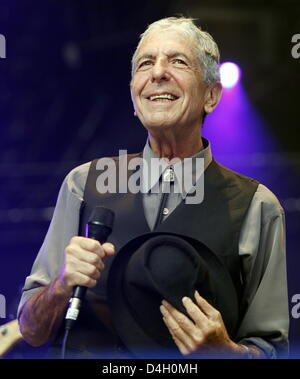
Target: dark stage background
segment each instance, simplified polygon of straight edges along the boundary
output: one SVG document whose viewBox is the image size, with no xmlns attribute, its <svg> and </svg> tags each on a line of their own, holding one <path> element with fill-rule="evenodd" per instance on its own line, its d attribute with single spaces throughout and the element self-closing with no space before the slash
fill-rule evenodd
<svg viewBox="0 0 300 379">
<path fill-rule="evenodd" d="M 61 182 L 70 169 L 79 164 L 104 155 L 116 155 L 121 148 L 135 153 L 143 148 L 147 134 L 134 116 L 129 91 L 130 61 L 139 36 L 148 24 L 160 18 L 180 14 L 198 18 L 200 25 L 214 36 L 220 48 L 222 61 L 230 60 L 238 63 L 242 70 L 242 86 L 248 100 L 264 126 L 264 138 L 254 136 L 243 152 L 237 142 L 222 147 L 223 137 L 231 139 L 230 132 L 225 127 L 215 136 L 219 161 L 244 174 L 250 174 L 266 185 L 277 195 L 285 209 L 287 226 L 287 247 L 290 308 L 294 305 L 291 301 L 293 295 L 300 293 L 299 267 L 300 164 L 299 142 L 300 114 L 300 60 L 292 57 L 292 36 L 300 33 L 300 8 L 299 1 L 193 1 L 139 1 L 21 0 L 0 0 L 0 33 L 6 37 L 6 59 L 0 59 L 0 252 L 0 293 L 6 297 L 6 318 L 0 318 L 1 325 L 15 318 L 21 288 L 46 233 Z M 300 356 L 297 351 L 300 340 L 300 319 L 291 317 L 291 356 Z M 209 131 L 209 122 L 204 128 L 204 137 Z"/>
</svg>

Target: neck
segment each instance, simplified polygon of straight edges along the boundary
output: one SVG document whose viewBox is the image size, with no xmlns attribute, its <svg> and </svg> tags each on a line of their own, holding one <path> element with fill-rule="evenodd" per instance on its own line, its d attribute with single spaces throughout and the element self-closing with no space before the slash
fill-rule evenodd
<svg viewBox="0 0 300 379">
<path fill-rule="evenodd" d="M 167 158 L 170 160 L 174 158 L 178 158 L 182 160 L 186 158 L 190 157 L 196 154 L 204 148 L 201 136 L 199 129 L 194 132 L 194 133 L 183 136 L 168 135 L 159 133 L 155 133 L 149 132 L 148 135 L 150 145 L 154 153 L 161 158 Z"/>
</svg>

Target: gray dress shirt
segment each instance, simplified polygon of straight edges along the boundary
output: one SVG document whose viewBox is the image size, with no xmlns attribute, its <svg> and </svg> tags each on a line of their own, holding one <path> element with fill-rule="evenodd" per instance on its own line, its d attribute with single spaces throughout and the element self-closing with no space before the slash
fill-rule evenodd
<svg viewBox="0 0 300 379">
<path fill-rule="evenodd" d="M 289 321 L 285 247 L 285 226 L 284 211 L 275 195 L 263 185 L 259 184 L 243 223 L 239 240 L 239 255 L 241 259 L 241 278 L 245 286 L 244 299 L 247 309 L 239 328 L 237 336 L 239 343 L 254 345 L 262 349 L 268 358 L 286 357 L 288 353 L 288 335 Z M 47 285 L 59 276 L 64 260 L 64 251 L 71 238 L 78 234 L 79 221 L 78 217 L 90 164 L 90 162 L 74 168 L 66 177 L 61 187 L 52 220 L 45 239 L 34 263 L 30 274 L 26 279 L 18 311 L 19 315 L 23 305 L 41 286 Z M 153 174 L 149 183 L 143 185 L 143 197 L 145 215 L 151 230 L 154 226 L 162 194 L 150 190 L 158 185 L 160 175 Z M 167 217 L 186 196 L 188 191 L 179 192 L 175 191 L 168 196 L 163 217 Z M 204 158 L 204 169 L 208 166 L 212 159 L 210 144 L 206 141 L 206 147 L 192 158 Z M 143 153 L 143 158 L 148 162 L 155 156 L 147 141 Z M 179 165 L 173 164 L 176 179 Z M 191 174 L 198 181 L 198 173 L 192 170 Z M 178 184 L 175 180 L 174 187 Z M 165 169 L 169 164 L 165 163 Z"/>
</svg>

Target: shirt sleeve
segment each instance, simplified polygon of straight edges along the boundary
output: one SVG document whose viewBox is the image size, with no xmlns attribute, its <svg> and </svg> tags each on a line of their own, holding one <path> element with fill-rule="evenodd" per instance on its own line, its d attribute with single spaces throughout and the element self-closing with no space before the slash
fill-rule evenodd
<svg viewBox="0 0 300 379">
<path fill-rule="evenodd" d="M 284 211 L 275 195 L 264 186 L 260 184 L 253 198 L 242 228 L 239 243 L 239 251 L 242 262 L 242 275 L 245 286 L 243 301 L 245 312 L 238 331 L 238 337 L 239 343 L 256 345 L 258 348 L 262 349 L 268 358 L 285 358 L 288 354 L 288 337 L 289 321 L 285 241 L 285 222 Z"/>
<path fill-rule="evenodd" d="M 38 254 L 34 262 L 30 275 L 26 278 L 24 286 L 22 290 L 22 294 L 18 309 L 18 318 L 25 302 L 36 292 L 42 287 L 49 284 L 58 277 L 64 263 L 64 251 L 70 240 L 73 236 L 78 235 L 80 209 L 83 198 L 83 194 L 90 163 L 86 163 L 73 169 L 65 178 L 60 189 L 53 216 L 45 238 Z"/>
</svg>

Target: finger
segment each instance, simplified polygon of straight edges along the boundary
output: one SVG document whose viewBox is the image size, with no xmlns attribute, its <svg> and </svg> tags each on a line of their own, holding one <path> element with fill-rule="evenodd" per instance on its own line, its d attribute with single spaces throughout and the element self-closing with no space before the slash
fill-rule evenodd
<svg viewBox="0 0 300 379">
<path fill-rule="evenodd" d="M 82 286 L 90 288 L 94 288 L 97 283 L 97 280 L 87 276 L 79 272 L 77 272 L 74 276 L 73 281 L 74 279 L 74 283 L 73 286 Z"/>
<path fill-rule="evenodd" d="M 201 308 L 193 302 L 190 298 L 186 297 L 182 298 L 182 302 L 188 314 L 198 327 L 199 326 L 202 330 L 206 327 L 208 321 L 209 321 L 205 313 L 202 312 Z"/>
<path fill-rule="evenodd" d="M 168 311 L 179 324 L 185 331 L 185 332 L 192 333 L 194 330 L 195 326 L 193 322 L 187 317 L 182 313 L 180 312 L 165 300 L 163 300 L 162 303 Z"/>
<path fill-rule="evenodd" d="M 109 242 L 105 242 L 107 243 L 102 244 L 102 247 L 104 251 L 107 256 L 111 256 L 115 254 L 116 250 L 115 251 L 115 246 L 111 243 Z"/>
<path fill-rule="evenodd" d="M 94 252 L 101 256 L 99 257 L 104 257 L 105 255 L 105 253 L 99 241 L 89 238 L 77 236 L 76 236 L 71 239 L 70 244 L 72 244 L 73 243 L 78 245 L 83 249 L 93 252 Z"/>
<path fill-rule="evenodd" d="M 82 262 L 80 265 L 79 269 L 78 267 L 78 272 L 83 274 L 94 280 L 98 280 L 100 276 L 100 270 L 96 267 L 95 266 L 88 263 Z"/>
<path fill-rule="evenodd" d="M 89 263 L 82 261 L 78 260 L 76 257 L 70 256 L 67 261 L 66 264 L 66 269 L 69 275 L 73 275 L 77 273 L 80 273 L 91 278 L 95 280 L 98 280 L 100 276 L 100 270 L 95 266 Z"/>
<path fill-rule="evenodd" d="M 79 245 L 72 244 L 67 246 L 66 250 L 66 254 L 69 255 L 73 256 L 79 260 L 82 261 L 92 264 L 99 268 L 99 269 L 103 268 L 103 265 L 101 257 L 96 253 L 86 250 L 82 249 Z"/>
<path fill-rule="evenodd" d="M 193 351 L 195 347 L 195 344 L 193 339 L 190 334 L 186 332 L 184 328 L 181 326 L 184 321 L 180 321 L 178 322 L 173 316 L 164 306 L 165 305 L 161 305 L 160 309 L 163 316 L 166 320 L 166 324 L 172 336 L 177 338 L 186 348 L 187 349 Z M 183 316 L 186 318 L 186 316 L 182 315 Z"/>
<path fill-rule="evenodd" d="M 210 318 L 215 316 L 217 311 L 207 300 L 200 296 L 199 292 L 197 291 L 195 291 L 195 298 L 198 305 L 205 315 Z"/>
<path fill-rule="evenodd" d="M 95 286 L 97 282 L 97 280 L 89 277 L 86 275 L 76 271 L 76 272 L 71 271 L 67 268 L 65 268 L 65 270 L 63 274 L 62 282 L 63 282 L 65 287 L 71 288 L 71 292 L 73 290 L 74 286 L 83 286 L 91 288 Z"/>
<path fill-rule="evenodd" d="M 190 352 L 186 346 L 174 335 L 173 331 L 169 328 L 167 319 L 164 317 L 163 316 L 163 320 L 171 335 L 175 343 L 179 350 L 182 355 L 188 355 Z"/>
</svg>

